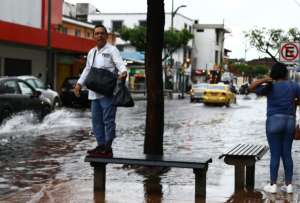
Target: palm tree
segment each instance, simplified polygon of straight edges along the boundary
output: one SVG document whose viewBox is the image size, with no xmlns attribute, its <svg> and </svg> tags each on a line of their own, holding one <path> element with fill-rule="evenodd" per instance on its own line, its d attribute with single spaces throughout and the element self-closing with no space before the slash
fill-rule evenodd
<svg viewBox="0 0 300 203">
<path fill-rule="evenodd" d="M 147 23 L 146 46 L 146 74 L 147 96 L 147 106 L 146 125 L 144 147 L 144 154 L 163 155 L 163 144 L 164 122 L 164 103 L 163 90 L 162 67 L 162 55 L 164 36 L 165 13 L 164 12 L 164 0 L 147 0 Z"/>
</svg>

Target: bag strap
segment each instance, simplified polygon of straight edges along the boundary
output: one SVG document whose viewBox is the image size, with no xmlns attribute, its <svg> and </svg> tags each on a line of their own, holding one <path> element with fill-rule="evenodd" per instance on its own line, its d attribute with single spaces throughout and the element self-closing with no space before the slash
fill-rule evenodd
<svg viewBox="0 0 300 203">
<path fill-rule="evenodd" d="M 97 48 L 94 52 L 92 63 L 91 67 L 93 67 L 94 62 L 97 51 Z"/>
</svg>

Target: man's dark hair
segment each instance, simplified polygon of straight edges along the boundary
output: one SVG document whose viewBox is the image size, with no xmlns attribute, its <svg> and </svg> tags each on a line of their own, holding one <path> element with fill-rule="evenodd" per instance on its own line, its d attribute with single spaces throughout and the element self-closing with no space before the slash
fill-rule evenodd
<svg viewBox="0 0 300 203">
<path fill-rule="evenodd" d="M 107 30 L 105 26 L 101 24 L 97 24 L 96 26 L 95 24 L 94 31 L 95 33 L 95 29 L 98 28 L 103 28 L 106 33 L 107 33 Z"/>
<path fill-rule="evenodd" d="M 284 79 L 286 79 L 288 74 L 287 66 L 285 64 L 278 62 L 276 62 L 272 67 L 271 69 L 270 76 L 273 80 Z"/>
</svg>

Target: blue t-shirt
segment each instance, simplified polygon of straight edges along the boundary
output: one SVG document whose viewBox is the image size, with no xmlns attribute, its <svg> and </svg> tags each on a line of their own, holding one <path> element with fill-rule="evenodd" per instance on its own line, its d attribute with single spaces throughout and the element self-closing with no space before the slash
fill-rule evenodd
<svg viewBox="0 0 300 203">
<path fill-rule="evenodd" d="M 290 81 L 286 80 L 287 81 L 280 81 L 273 83 L 272 87 L 268 94 L 267 95 L 267 116 L 270 116 L 275 114 L 294 115 L 295 115 L 295 98 L 300 98 L 300 86 L 295 82 Z M 260 95 L 264 94 L 265 91 L 268 87 L 264 85 L 258 85 L 256 89 L 256 94 Z"/>
</svg>

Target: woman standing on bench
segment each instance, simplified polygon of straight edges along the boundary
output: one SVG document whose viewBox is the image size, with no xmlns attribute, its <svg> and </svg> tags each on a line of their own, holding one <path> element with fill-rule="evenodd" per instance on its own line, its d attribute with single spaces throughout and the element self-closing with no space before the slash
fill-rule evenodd
<svg viewBox="0 0 300 203">
<path fill-rule="evenodd" d="M 296 110 L 295 99 L 300 98 L 300 87 L 296 82 L 288 81 L 288 71 L 286 65 L 278 62 L 276 62 L 272 67 L 269 77 L 257 80 L 252 83 L 249 88 L 250 91 L 255 91 L 257 95 L 263 96 L 267 96 L 267 110 L 266 133 L 271 155 L 270 166 L 270 183 L 264 187 L 264 191 L 271 193 L 277 193 L 277 180 L 280 158 L 282 159 L 285 173 L 285 185 L 280 188 L 287 193 L 292 193 L 293 191 L 292 181 L 293 171 L 293 162 L 291 154 L 293 139 L 295 131 L 295 124 L 296 118 L 295 114 Z"/>
</svg>

